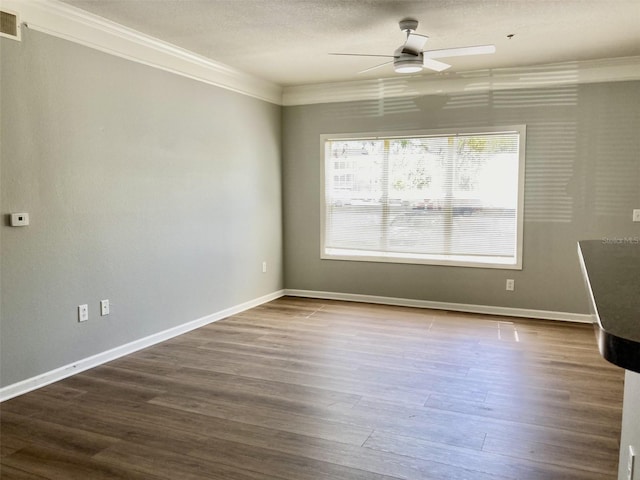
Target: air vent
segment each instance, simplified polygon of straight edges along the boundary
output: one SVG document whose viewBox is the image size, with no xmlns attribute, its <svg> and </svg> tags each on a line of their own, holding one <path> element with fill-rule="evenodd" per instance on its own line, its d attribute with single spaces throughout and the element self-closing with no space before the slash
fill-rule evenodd
<svg viewBox="0 0 640 480">
<path fill-rule="evenodd" d="M 19 14 L 4 10 L 0 10 L 0 36 L 9 38 L 20 41 L 20 28 L 18 15 Z"/>
</svg>

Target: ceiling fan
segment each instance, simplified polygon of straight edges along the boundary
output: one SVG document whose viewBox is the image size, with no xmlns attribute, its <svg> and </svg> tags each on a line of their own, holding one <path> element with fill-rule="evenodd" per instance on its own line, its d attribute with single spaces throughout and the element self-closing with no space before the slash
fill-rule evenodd
<svg viewBox="0 0 640 480">
<path fill-rule="evenodd" d="M 352 53 L 330 53 L 330 55 L 379 57 L 394 58 L 384 63 L 364 70 L 358 73 L 364 73 L 387 65 L 392 64 L 396 73 L 415 73 L 427 69 L 440 72 L 452 66 L 435 59 L 439 58 L 496 53 L 495 45 L 484 45 L 432 50 L 422 50 L 429 37 L 415 33 L 419 22 L 414 19 L 408 18 L 400 21 L 399 26 L 402 31 L 406 33 L 407 39 L 405 43 L 396 49 L 393 55 L 356 54 Z"/>
</svg>

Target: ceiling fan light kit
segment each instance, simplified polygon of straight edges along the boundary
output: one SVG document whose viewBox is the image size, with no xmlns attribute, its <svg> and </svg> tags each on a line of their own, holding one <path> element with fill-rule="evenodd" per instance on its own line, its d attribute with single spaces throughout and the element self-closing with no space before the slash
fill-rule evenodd
<svg viewBox="0 0 640 480">
<path fill-rule="evenodd" d="M 418 65 L 410 64 L 403 62 L 394 62 L 394 71 L 397 73 L 401 73 L 406 74 L 419 72 L 423 69 L 423 65 Z"/>
<path fill-rule="evenodd" d="M 359 73 L 364 73 L 393 63 L 395 73 L 406 74 L 418 73 L 424 69 L 440 72 L 452 67 L 450 65 L 434 59 L 458 56 L 486 54 L 495 53 L 495 45 L 486 45 L 463 47 L 425 51 L 423 48 L 429 37 L 415 33 L 419 22 L 414 19 L 408 18 L 400 21 L 399 26 L 402 31 L 406 33 L 407 38 L 404 44 L 397 48 L 393 55 L 348 54 L 342 53 L 333 53 L 333 55 L 369 56 L 390 57 L 394 59 L 379 65 L 368 68 Z"/>
</svg>

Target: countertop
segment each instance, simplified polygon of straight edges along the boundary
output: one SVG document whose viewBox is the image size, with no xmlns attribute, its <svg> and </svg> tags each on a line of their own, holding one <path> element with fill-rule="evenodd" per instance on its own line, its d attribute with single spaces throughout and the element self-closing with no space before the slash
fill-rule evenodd
<svg viewBox="0 0 640 480">
<path fill-rule="evenodd" d="M 629 238 L 612 241 L 606 240 L 591 240 L 578 242 L 578 248 L 583 274 L 590 294 L 592 309 L 597 321 L 595 326 L 600 352 L 605 359 L 625 369 L 640 373 L 640 239 Z"/>
</svg>

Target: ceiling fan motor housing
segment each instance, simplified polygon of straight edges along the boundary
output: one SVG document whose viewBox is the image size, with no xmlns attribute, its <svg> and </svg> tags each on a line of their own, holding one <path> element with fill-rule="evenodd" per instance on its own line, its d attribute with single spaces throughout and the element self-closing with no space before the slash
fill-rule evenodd
<svg viewBox="0 0 640 480">
<path fill-rule="evenodd" d="M 395 51 L 393 64 L 394 66 L 394 70 L 399 73 L 415 73 L 421 71 L 423 68 L 423 54 L 421 53 L 416 55 L 411 53 L 402 53 L 402 46 Z"/>
</svg>

